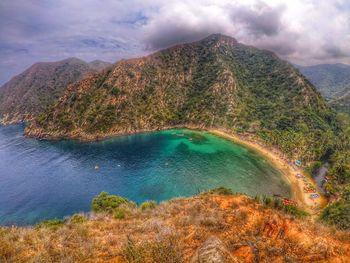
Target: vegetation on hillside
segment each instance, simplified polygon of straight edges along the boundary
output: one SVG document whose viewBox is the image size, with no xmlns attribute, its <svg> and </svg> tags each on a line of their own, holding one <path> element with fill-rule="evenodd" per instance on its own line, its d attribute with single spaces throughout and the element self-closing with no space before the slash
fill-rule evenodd
<svg viewBox="0 0 350 263">
<path fill-rule="evenodd" d="M 338 137 L 334 138 L 334 143 L 329 157 L 330 167 L 328 174 L 332 180 L 326 183 L 324 186 L 329 195 L 333 196 L 335 198 L 335 202 L 331 202 L 322 213 L 321 218 L 324 222 L 335 225 L 342 229 L 346 229 L 350 230 L 350 118 L 345 114 L 339 114 L 338 117 L 342 127 L 342 131 Z"/>
<path fill-rule="evenodd" d="M 88 63 L 76 58 L 70 58 L 60 61 L 54 62 L 36 63 L 22 73 L 14 77 L 0 88 L 0 122 L 9 123 L 14 123 L 31 119 L 38 116 L 43 117 L 40 113 L 46 111 L 58 98 L 62 96 L 67 86 L 85 77 L 89 74 L 96 72 L 109 64 L 101 61 L 95 61 Z"/>
<path fill-rule="evenodd" d="M 52 109 L 38 118 L 25 132 L 29 135 L 43 137 L 69 137 L 91 139 L 102 137 L 106 135 L 157 129 L 168 126 L 190 124 L 202 127 L 224 128 L 242 132 L 256 132 L 268 141 L 279 146 L 288 155 L 307 161 L 319 159 L 328 151 L 333 137 L 338 128 L 334 113 L 313 86 L 291 65 L 279 59 L 272 53 L 239 44 L 231 38 L 219 35 L 213 35 L 199 42 L 177 46 L 140 59 L 121 61 L 112 68 L 73 85 Z"/>
<path fill-rule="evenodd" d="M 342 195 L 341 199 L 333 203 L 332 203 L 328 206 L 322 211 L 321 220 L 329 224 L 334 225 L 341 229 L 348 230 L 350 229 L 350 184 L 345 190 Z"/>
<path fill-rule="evenodd" d="M 246 196 L 230 194 L 230 189 L 221 188 L 186 199 L 174 199 L 146 209 L 129 205 L 127 217 L 115 217 L 110 211 L 111 206 L 116 211 L 128 201 L 124 198 L 103 193 L 93 200 L 92 207 L 98 202 L 99 211 L 88 214 L 76 214 L 62 221 L 56 220 L 46 221 L 35 227 L 0 227 L 0 262 L 139 262 L 169 263 L 190 262 L 203 262 L 198 259 L 204 254 L 207 258 L 212 253 L 222 253 L 233 262 L 334 262 L 344 261 L 350 257 L 350 240 L 347 233 L 313 223 L 306 218 L 293 220 L 287 211 L 275 209 L 275 202 L 268 202 L 266 198 L 258 201 Z M 285 222 L 289 222 L 284 236 L 278 238 L 277 233 Z M 270 222 L 277 222 L 277 227 L 271 231 L 266 229 Z M 115 206 L 122 199 L 122 204 Z"/>
<path fill-rule="evenodd" d="M 330 103 L 336 110 L 350 114 L 350 66 L 343 64 L 321 64 L 323 65 L 307 66 L 297 66 L 301 72 L 303 74 L 307 77 L 324 96 L 328 99 Z"/>
</svg>

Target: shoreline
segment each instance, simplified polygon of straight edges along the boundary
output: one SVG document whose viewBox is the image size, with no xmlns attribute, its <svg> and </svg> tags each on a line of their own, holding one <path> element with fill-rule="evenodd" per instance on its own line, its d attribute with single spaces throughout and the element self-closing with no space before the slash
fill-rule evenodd
<svg viewBox="0 0 350 263">
<path fill-rule="evenodd" d="M 173 129 L 187 129 L 201 131 L 206 131 L 215 135 L 229 140 L 244 146 L 257 152 L 264 158 L 270 161 L 284 176 L 291 188 L 293 198 L 297 201 L 298 205 L 312 215 L 316 214 L 325 206 L 327 202 L 324 196 L 317 190 L 316 193 L 320 195 L 320 197 L 312 200 L 309 197 L 310 193 L 304 193 L 304 184 L 302 180 L 296 178 L 295 174 L 301 174 L 307 177 L 309 182 L 317 189 L 315 181 L 306 174 L 303 169 L 290 164 L 280 156 L 284 154 L 275 148 L 267 146 L 256 138 L 251 138 L 246 135 L 239 135 L 228 130 L 217 128 L 210 128 L 203 126 L 187 124 L 188 125 L 175 125 L 162 127 L 158 127 L 151 129 L 131 130 L 117 131 L 106 134 L 87 135 L 78 131 L 70 135 L 52 134 L 41 134 L 40 132 L 33 130 L 31 132 L 25 131 L 25 136 L 42 140 L 77 140 L 87 142 L 99 141 L 121 136 L 126 136 L 139 133 L 143 133 L 166 130 Z"/>
<path fill-rule="evenodd" d="M 309 197 L 310 193 L 304 193 L 304 185 L 302 180 L 296 178 L 295 174 L 301 174 L 307 177 L 314 187 L 316 184 L 313 179 L 308 177 L 302 168 L 299 168 L 291 165 L 285 160 L 280 157 L 283 153 L 274 148 L 271 148 L 256 140 L 256 138 L 253 139 L 246 136 L 239 136 L 239 135 L 218 129 L 207 129 L 207 131 L 213 134 L 227 139 L 251 149 L 255 150 L 257 152 L 272 163 L 285 177 L 291 187 L 292 191 L 293 198 L 297 200 L 298 205 L 311 214 L 309 215 L 314 215 L 318 213 L 320 209 L 326 205 L 326 200 L 324 196 L 317 190 L 317 194 L 319 194 L 321 198 L 311 199 Z"/>
</svg>

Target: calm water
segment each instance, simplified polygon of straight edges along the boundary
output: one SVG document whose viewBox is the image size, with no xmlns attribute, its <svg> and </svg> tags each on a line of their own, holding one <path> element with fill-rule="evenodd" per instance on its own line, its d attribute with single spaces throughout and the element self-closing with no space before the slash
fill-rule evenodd
<svg viewBox="0 0 350 263">
<path fill-rule="evenodd" d="M 145 200 L 165 200 L 173 197 L 194 195 L 200 191 L 220 186 L 231 187 L 234 191 L 243 192 L 251 195 L 260 194 L 278 194 L 290 196 L 290 189 L 280 173 L 256 153 L 226 140 L 204 132 L 197 132 L 186 130 L 172 130 L 113 138 L 102 142 L 88 143 L 73 141 L 41 141 L 22 137 L 24 125 L 0 126 L 0 224 L 32 224 L 44 219 L 59 218 L 81 211 L 89 211 L 91 198 L 102 191 L 126 197 L 139 203 Z M 99 169 L 94 169 L 97 164 Z"/>
</svg>

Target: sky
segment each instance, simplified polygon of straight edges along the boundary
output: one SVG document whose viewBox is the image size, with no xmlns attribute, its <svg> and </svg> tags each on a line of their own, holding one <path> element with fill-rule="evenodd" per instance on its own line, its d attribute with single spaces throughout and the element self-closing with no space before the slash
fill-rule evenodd
<svg viewBox="0 0 350 263">
<path fill-rule="evenodd" d="M 121 59 L 142 56 L 179 43 L 196 41 L 213 33 L 222 33 L 236 38 L 239 42 L 275 52 L 278 56 L 295 64 L 308 65 L 327 63 L 350 63 L 350 0 L 176 0 L 18 0 L 0 0 L 0 85 L 38 61 L 55 61 L 71 57 L 77 57 L 87 61 L 98 59 L 111 62 L 115 62 Z"/>
</svg>

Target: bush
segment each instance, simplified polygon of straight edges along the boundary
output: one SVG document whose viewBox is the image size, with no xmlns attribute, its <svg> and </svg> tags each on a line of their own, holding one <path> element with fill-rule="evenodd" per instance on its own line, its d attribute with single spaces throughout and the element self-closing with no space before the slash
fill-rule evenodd
<svg viewBox="0 0 350 263">
<path fill-rule="evenodd" d="M 123 219 L 127 216 L 131 214 L 130 210 L 126 208 L 122 207 L 117 207 L 119 208 L 114 209 L 113 214 L 114 218 L 117 219 Z"/>
<path fill-rule="evenodd" d="M 322 166 L 322 162 L 318 161 L 315 161 L 311 163 L 306 169 L 307 172 L 311 174 L 314 174 L 318 172 L 318 171 Z"/>
<path fill-rule="evenodd" d="M 308 213 L 302 210 L 296 206 L 292 205 L 284 205 L 283 207 L 283 211 L 286 213 L 291 215 L 297 218 L 303 218 L 309 215 Z"/>
<path fill-rule="evenodd" d="M 142 211 L 150 209 L 154 209 L 156 206 L 156 202 L 154 201 L 147 201 L 143 202 L 140 206 L 140 208 Z"/>
<path fill-rule="evenodd" d="M 36 229 L 44 228 L 48 228 L 54 230 L 56 230 L 64 225 L 64 221 L 60 220 L 52 219 L 54 220 L 45 220 L 40 223 L 36 225 Z"/>
<path fill-rule="evenodd" d="M 123 93 L 122 92 L 118 87 L 113 87 L 110 92 L 111 92 L 111 94 L 115 96 L 118 96 Z"/>
<path fill-rule="evenodd" d="M 257 195 L 254 197 L 254 201 L 258 203 L 262 202 L 261 201 L 261 197 Z"/>
<path fill-rule="evenodd" d="M 84 215 L 79 214 L 75 214 L 70 218 L 69 222 L 73 224 L 80 224 L 86 221 L 86 219 Z"/>
<path fill-rule="evenodd" d="M 124 204 L 129 203 L 128 199 L 119 196 L 111 195 L 110 195 L 106 192 L 102 192 L 92 200 L 91 208 L 92 207 L 93 212 L 103 212 L 112 213 L 114 209 L 118 208 L 120 205 Z"/>
<path fill-rule="evenodd" d="M 270 206 L 272 203 L 272 198 L 267 196 L 263 196 L 263 203 L 268 206 Z"/>
<path fill-rule="evenodd" d="M 294 205 L 284 205 L 281 199 L 277 197 L 273 197 L 263 196 L 262 200 L 262 204 L 268 206 L 277 210 L 281 210 L 284 212 L 297 218 L 303 218 L 309 215 L 309 214 L 298 207 Z M 259 202 L 259 197 L 255 197 L 254 199 Z"/>
<path fill-rule="evenodd" d="M 321 215 L 320 220 L 324 222 L 331 225 L 335 225 L 337 228 L 345 230 L 350 230 L 350 186 L 348 186 L 344 191 L 343 196 L 342 194 L 342 199 L 334 203 L 327 206 L 323 211 Z"/>
<path fill-rule="evenodd" d="M 344 200 L 346 201 L 339 201 L 332 204 L 326 207 L 323 211 L 321 215 L 321 220 L 326 223 L 331 225 L 335 225 L 337 228 L 345 230 L 349 230 L 350 228 L 350 201 Z"/>
<path fill-rule="evenodd" d="M 231 189 L 224 187 L 217 187 L 219 188 L 215 188 L 209 191 L 209 193 L 221 195 L 234 195 L 234 193 Z"/>
</svg>

